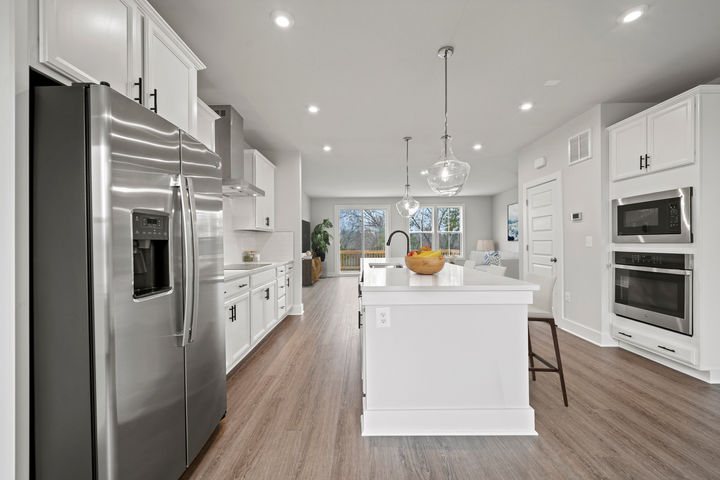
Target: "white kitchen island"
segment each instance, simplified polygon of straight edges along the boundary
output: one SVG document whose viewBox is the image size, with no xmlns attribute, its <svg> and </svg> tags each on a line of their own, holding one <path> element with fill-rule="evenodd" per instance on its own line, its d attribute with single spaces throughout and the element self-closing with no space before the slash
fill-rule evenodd
<svg viewBox="0 0 720 480">
<path fill-rule="evenodd" d="M 362 347 L 363 410 L 362 419 L 362 435 L 368 436 L 433 435 L 534 435 L 534 410 L 529 406 L 527 309 L 537 285 L 448 264 L 437 275 L 417 275 L 405 267 L 403 258 L 388 259 L 364 259 L 360 280 L 360 320 Z M 380 263 L 401 265 L 402 268 L 381 268 Z"/>
</svg>

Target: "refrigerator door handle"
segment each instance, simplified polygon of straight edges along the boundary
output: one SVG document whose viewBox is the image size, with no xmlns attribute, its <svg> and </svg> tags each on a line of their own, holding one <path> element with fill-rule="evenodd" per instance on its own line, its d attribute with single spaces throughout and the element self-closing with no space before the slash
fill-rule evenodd
<svg viewBox="0 0 720 480">
<path fill-rule="evenodd" d="M 192 303 L 193 299 L 191 292 L 189 290 L 193 284 L 193 269 L 190 267 L 192 263 L 191 248 L 191 238 L 189 220 L 189 202 L 187 192 L 187 183 L 185 177 L 179 175 L 179 186 L 181 209 L 181 222 L 182 238 L 183 260 L 183 280 L 182 284 L 183 296 L 183 312 L 182 316 L 183 320 L 181 347 L 185 347 L 189 341 L 191 320 L 193 307 Z"/>
<path fill-rule="evenodd" d="M 193 342 L 193 330 L 197 327 L 197 322 L 199 299 L 199 281 L 200 277 L 199 266 L 199 260 L 197 222 L 197 216 L 194 187 L 192 178 L 185 177 L 187 184 L 187 190 L 189 201 L 190 212 L 189 216 L 192 235 L 191 239 L 192 245 L 192 307 L 188 335 L 188 342 Z"/>
</svg>

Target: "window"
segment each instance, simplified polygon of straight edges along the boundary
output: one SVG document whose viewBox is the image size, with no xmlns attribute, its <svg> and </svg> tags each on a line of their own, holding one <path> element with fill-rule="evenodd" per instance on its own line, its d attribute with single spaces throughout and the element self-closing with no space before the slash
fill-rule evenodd
<svg viewBox="0 0 720 480">
<path fill-rule="evenodd" d="M 388 208 L 366 208 L 342 207 L 337 210 L 339 233 L 339 260 L 338 264 L 340 273 L 359 273 L 362 258 L 386 258 L 386 227 L 388 216 Z"/>
<path fill-rule="evenodd" d="M 463 208 L 459 206 L 439 206 L 437 207 L 422 207 L 409 220 L 409 231 L 411 242 L 411 249 L 418 249 L 424 246 L 428 246 L 435 250 L 439 250 L 446 255 L 463 256 Z"/>
</svg>

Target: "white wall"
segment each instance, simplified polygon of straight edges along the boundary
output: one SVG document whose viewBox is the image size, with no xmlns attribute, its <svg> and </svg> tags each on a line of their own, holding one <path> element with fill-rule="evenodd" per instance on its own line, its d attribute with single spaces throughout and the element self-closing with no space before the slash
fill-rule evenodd
<svg viewBox="0 0 720 480">
<path fill-rule="evenodd" d="M 312 200 L 307 194 L 303 193 L 302 196 L 302 220 L 309 221 L 311 220 L 311 210 Z"/>
<path fill-rule="evenodd" d="M 646 108 L 648 104 L 615 104 L 596 106 L 521 149 L 518 153 L 518 182 L 521 198 L 524 184 L 559 171 L 562 177 L 562 218 L 564 251 L 558 256 L 561 278 L 555 293 L 556 315 L 562 312 L 563 318 L 557 320 L 560 326 L 597 343 L 611 344 L 604 313 L 607 293 L 607 261 L 609 199 L 607 195 L 608 181 L 607 134 L 605 130 L 607 126 Z M 567 142 L 570 137 L 587 129 L 591 129 L 592 145 L 592 159 L 570 167 L 567 156 Z M 526 271 L 524 223 L 525 205 L 521 205 L 520 237 L 521 273 Z M 548 162 L 545 168 L 534 169 L 534 160 L 544 156 Z M 580 223 L 570 222 L 570 212 L 582 212 L 583 219 Z M 592 238 L 592 247 L 585 247 L 587 237 Z M 569 293 L 571 300 L 565 302 L 563 292 Z"/>
<path fill-rule="evenodd" d="M 518 203 L 518 189 L 516 187 L 497 194 L 492 197 L 493 239 L 498 250 L 508 252 L 519 252 L 519 241 L 507 241 L 507 205 L 514 203 Z"/>
<path fill-rule="evenodd" d="M 2 1 L 0 5 L 0 160 L 0 224 L 4 225 L 0 239 L 0 324 L 3 334 L 0 338 L 0 478 L 15 478 L 16 404 L 16 383 L 15 314 L 15 128 L 15 21 L 13 1 Z"/>
<path fill-rule="evenodd" d="M 465 196 L 453 198 L 433 197 L 417 197 L 422 206 L 463 205 L 465 214 L 464 224 L 465 232 L 463 237 L 465 253 L 472 249 L 478 239 L 492 239 L 492 199 L 488 196 Z M 336 205 L 351 206 L 355 205 L 364 207 L 375 206 L 384 206 L 390 208 L 389 229 L 387 233 L 400 229 L 408 232 L 408 221 L 399 215 L 394 205 L 400 197 L 337 198 L 325 198 L 313 197 L 311 209 L 311 229 L 325 218 L 330 219 L 334 226 L 332 234 L 337 238 L 337 219 L 334 214 Z M 334 275 L 338 273 L 336 262 L 336 240 L 332 240 L 323 267 L 323 275 Z M 401 257 L 405 255 L 406 244 L 404 236 L 394 236 L 391 246 L 390 257 Z"/>
</svg>

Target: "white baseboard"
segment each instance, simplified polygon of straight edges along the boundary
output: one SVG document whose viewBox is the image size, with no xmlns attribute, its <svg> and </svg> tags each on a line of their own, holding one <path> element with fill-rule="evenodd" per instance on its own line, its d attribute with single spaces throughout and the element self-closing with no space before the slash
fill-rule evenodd
<svg viewBox="0 0 720 480">
<path fill-rule="evenodd" d="M 561 321 L 558 326 L 565 331 L 596 345 L 602 347 L 616 347 L 617 343 L 609 334 L 593 329 L 571 319 L 564 317 Z"/>
<path fill-rule="evenodd" d="M 533 407 L 522 408 L 488 409 L 438 410 L 366 410 L 361 417 L 362 431 L 362 436 L 458 436 L 462 435 L 481 436 L 536 436 Z"/>
<path fill-rule="evenodd" d="M 300 304 L 296 304 L 291 306 L 288 312 L 289 315 L 303 315 L 304 313 L 304 305 L 305 304 L 301 303 Z"/>
</svg>

